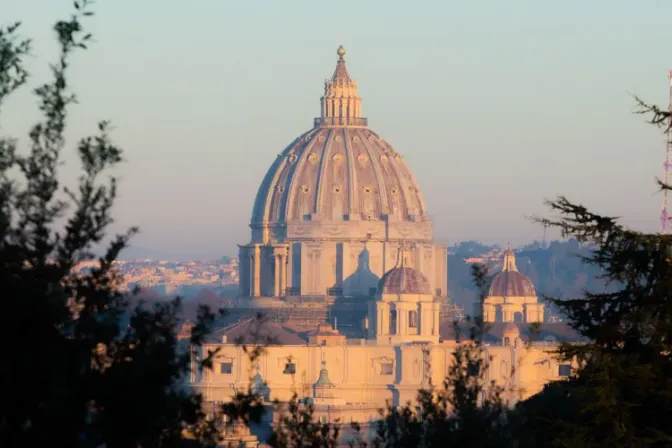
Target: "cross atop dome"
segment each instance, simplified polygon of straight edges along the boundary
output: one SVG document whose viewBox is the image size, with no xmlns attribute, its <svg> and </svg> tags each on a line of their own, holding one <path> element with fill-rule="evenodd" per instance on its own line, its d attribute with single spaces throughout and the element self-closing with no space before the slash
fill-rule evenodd
<svg viewBox="0 0 672 448">
<path fill-rule="evenodd" d="M 357 81 L 352 79 L 347 70 L 344 58 L 346 51 L 344 47 L 340 45 L 337 50 L 338 59 L 333 76 L 325 81 L 324 95 L 321 99 L 321 116 L 315 119 L 315 127 L 367 127 L 367 120 L 361 117 L 361 99 L 358 95 Z"/>
</svg>

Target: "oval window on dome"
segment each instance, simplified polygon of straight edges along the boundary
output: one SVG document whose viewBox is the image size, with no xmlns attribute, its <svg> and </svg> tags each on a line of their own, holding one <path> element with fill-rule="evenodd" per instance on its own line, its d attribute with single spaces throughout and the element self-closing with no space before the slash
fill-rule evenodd
<svg viewBox="0 0 672 448">
<path fill-rule="evenodd" d="M 367 193 L 367 194 L 372 192 L 372 187 L 368 185 L 366 186 L 364 186 L 363 189 L 364 192 Z"/>
<path fill-rule="evenodd" d="M 391 194 L 396 195 L 398 194 L 398 190 L 397 187 L 392 187 L 390 191 L 391 191 Z"/>
<path fill-rule="evenodd" d="M 343 190 L 342 189 L 340 185 L 334 185 L 333 188 L 333 192 L 335 193 L 339 193 Z"/>
<path fill-rule="evenodd" d="M 310 190 L 308 186 L 306 185 L 302 185 L 301 188 L 301 192 L 304 193 L 308 193 Z"/>
<path fill-rule="evenodd" d="M 312 153 L 308 155 L 308 160 L 311 164 L 315 164 L 316 163 L 318 158 L 316 154 Z"/>
</svg>

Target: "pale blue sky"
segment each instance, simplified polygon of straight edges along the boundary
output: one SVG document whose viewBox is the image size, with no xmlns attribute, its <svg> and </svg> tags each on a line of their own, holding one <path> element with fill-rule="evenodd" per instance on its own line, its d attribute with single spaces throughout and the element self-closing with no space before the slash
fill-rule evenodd
<svg viewBox="0 0 672 448">
<path fill-rule="evenodd" d="M 668 100 L 667 70 L 672 68 L 672 3 L 668 0 L 525 0 L 437 1 L 195 0 L 98 0 L 90 26 L 97 43 L 75 58 L 71 77 L 81 102 L 71 116 L 69 134 L 73 139 L 93 129 L 98 119 L 111 119 L 116 126 L 115 139 L 126 151 L 128 162 L 118 171 L 122 178 L 116 229 L 138 224 L 142 231 L 134 243 L 172 257 L 211 257 L 238 252 L 235 244 L 249 240 L 248 223 L 257 187 L 278 152 L 310 126 L 318 112 L 324 79 L 332 74 L 340 35 L 344 36 L 349 72 L 359 81 L 364 113 L 371 127 L 402 152 L 419 181 L 435 224 L 436 239 L 448 242 L 471 239 L 514 245 L 542 237 L 542 229 L 527 222 L 524 216 L 544 212 L 543 199 L 562 193 L 599 211 L 624 216 L 625 222 L 639 229 L 656 230 L 660 199 L 653 180 L 660 173 L 664 150 L 663 135 L 633 114 L 632 93 L 664 106 Z M 56 52 L 49 26 L 70 11 L 71 0 L 0 0 L 0 19 L 24 21 L 24 33 L 35 39 L 31 86 L 47 78 L 46 63 Z M 22 136 L 37 113 L 26 90 L 3 107 L 2 128 Z M 69 153 L 63 174 L 73 179 L 77 170 Z"/>
</svg>

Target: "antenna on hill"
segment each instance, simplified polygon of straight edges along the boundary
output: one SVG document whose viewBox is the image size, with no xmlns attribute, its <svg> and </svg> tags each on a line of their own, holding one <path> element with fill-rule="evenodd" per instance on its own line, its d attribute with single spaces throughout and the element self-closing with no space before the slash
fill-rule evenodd
<svg viewBox="0 0 672 448">
<path fill-rule="evenodd" d="M 670 167 L 672 167 L 672 117 L 669 117 L 668 126 L 666 137 L 666 157 L 663 166 L 663 175 L 662 180 L 666 185 L 670 183 Z M 660 216 L 660 233 L 664 234 L 668 233 L 670 218 L 668 211 L 668 190 L 664 188 Z M 668 111 L 672 113 L 672 70 L 668 72 L 669 88 L 669 96 Z"/>
</svg>

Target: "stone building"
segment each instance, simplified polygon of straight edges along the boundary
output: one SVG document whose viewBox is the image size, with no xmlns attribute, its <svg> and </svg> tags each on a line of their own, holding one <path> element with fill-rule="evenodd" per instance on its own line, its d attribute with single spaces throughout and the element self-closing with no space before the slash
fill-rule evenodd
<svg viewBox="0 0 672 448">
<path fill-rule="evenodd" d="M 483 318 L 485 322 L 540 323 L 544 321 L 544 305 L 539 303 L 535 288 L 531 281 L 524 275 L 517 270 L 515 256 L 512 249 L 505 250 L 502 271 L 494 277 L 489 289 L 488 296 L 484 299 L 483 312 Z"/>
<path fill-rule="evenodd" d="M 315 127 L 296 139 L 278 157 L 266 175 L 256 197 L 251 223 L 251 242 L 240 246 L 240 296 L 236 310 L 266 310 L 266 321 L 249 318 L 216 331 L 201 348 L 203 354 L 216 351 L 213 370 L 192 368 L 190 383 L 209 402 L 227 401 L 238 391 L 252 388 L 268 401 L 288 402 L 294 395 L 315 405 L 316 416 L 323 422 L 371 422 L 379 418 L 379 410 L 387 405 L 402 405 L 415 399 L 420 388 L 442 384 L 453 365 L 455 350 L 463 343 L 468 330 L 440 317 L 446 300 L 447 286 L 446 246 L 433 242 L 433 231 L 420 190 L 404 159 L 384 140 L 367 128 L 355 82 L 345 69 L 345 50 L 339 46 L 336 72 L 325 84 L 320 117 L 315 120 Z M 506 388 L 505 399 L 512 403 L 539 392 L 546 383 L 568 376 L 571 367 L 558 361 L 552 353 L 559 342 L 576 340 L 576 334 L 562 324 L 543 324 L 543 306 L 538 303 L 533 284 L 516 269 L 513 252 L 508 250 L 502 271 L 494 278 L 481 312 L 491 325 L 482 342 L 485 359 L 484 380 Z M 343 314 L 328 325 L 324 304 L 331 304 Z M 266 345 L 260 355 L 252 360 L 242 345 Z M 348 319 L 355 322 L 346 332 L 339 324 Z M 271 309 L 283 313 L 284 319 L 272 318 Z M 542 323 L 531 333 L 529 323 Z"/>
<path fill-rule="evenodd" d="M 398 247 L 402 241 L 413 242 L 412 263 L 428 280 L 431 294 L 437 297 L 447 297 L 447 247 L 433 241 L 433 229 L 420 188 L 404 159 L 392 146 L 368 127 L 367 119 L 362 117 L 362 101 L 358 94 L 357 82 L 350 77 L 344 61 L 345 50 L 340 46 L 335 73 L 325 83 L 320 116 L 314 120 L 314 127 L 298 137 L 280 153 L 267 172 L 257 193 L 252 213 L 250 242 L 239 246 L 240 266 L 240 295 L 247 298 L 270 297 L 276 298 L 295 297 L 305 298 L 371 296 L 375 293 L 379 279 L 396 264 Z"/>
</svg>

